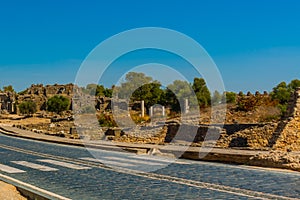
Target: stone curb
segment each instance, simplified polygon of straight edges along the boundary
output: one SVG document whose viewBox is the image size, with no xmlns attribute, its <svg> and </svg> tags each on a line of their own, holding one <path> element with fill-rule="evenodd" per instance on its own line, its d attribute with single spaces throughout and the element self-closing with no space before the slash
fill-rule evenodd
<svg viewBox="0 0 300 200">
<path fill-rule="evenodd" d="M 4 127 L 0 125 L 0 132 L 6 135 L 15 137 L 33 140 L 44 142 L 48 142 L 58 144 L 69 145 L 83 147 L 99 149 L 117 151 L 125 151 L 123 150 L 129 151 L 135 153 L 144 153 L 146 150 L 146 152 L 152 148 L 150 147 L 131 147 L 124 145 L 117 144 L 113 145 L 105 144 L 88 144 L 76 141 L 65 141 L 59 140 L 56 138 L 51 139 L 49 138 L 45 138 L 30 136 L 23 135 L 7 129 Z M 52 137 L 57 137 L 55 136 L 49 136 Z"/>
<path fill-rule="evenodd" d="M 71 200 L 71 199 L 64 197 L 48 191 L 29 184 L 23 182 L 10 177 L 2 174 L 0 172 L 0 180 L 12 185 L 14 185 L 21 194 L 25 197 L 29 199 L 40 200 L 50 200 L 48 199 L 57 200 Z"/>
</svg>

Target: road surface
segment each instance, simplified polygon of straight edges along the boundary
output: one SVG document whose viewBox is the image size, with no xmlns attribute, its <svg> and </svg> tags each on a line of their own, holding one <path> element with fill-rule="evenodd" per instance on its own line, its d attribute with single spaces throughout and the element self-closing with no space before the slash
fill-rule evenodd
<svg viewBox="0 0 300 200">
<path fill-rule="evenodd" d="M 175 161 L 170 158 L 159 157 L 95 149 L 89 149 L 78 147 L 34 141 L 12 137 L 0 134 L 0 173 L 2 174 L 70 199 L 166 199 L 300 199 L 300 173 L 294 172 L 264 169 L 260 168 L 185 160 L 179 160 Z"/>
</svg>

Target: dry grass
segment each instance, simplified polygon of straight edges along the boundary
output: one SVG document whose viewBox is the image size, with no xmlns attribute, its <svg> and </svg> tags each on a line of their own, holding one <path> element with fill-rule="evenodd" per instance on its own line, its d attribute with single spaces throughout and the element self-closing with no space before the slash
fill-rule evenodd
<svg viewBox="0 0 300 200">
<path fill-rule="evenodd" d="M 50 119 L 40 118 L 34 117 L 30 117 L 32 118 L 27 118 L 18 120 L 6 119 L 0 119 L 0 124 L 11 125 L 15 124 L 16 125 L 22 125 L 35 124 L 46 123 L 50 123 Z"/>
</svg>

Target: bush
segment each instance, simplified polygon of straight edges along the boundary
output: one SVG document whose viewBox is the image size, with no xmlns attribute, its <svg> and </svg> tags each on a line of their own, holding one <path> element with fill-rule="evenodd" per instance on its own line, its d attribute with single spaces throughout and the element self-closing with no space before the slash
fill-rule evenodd
<svg viewBox="0 0 300 200">
<path fill-rule="evenodd" d="M 245 96 L 239 96 L 239 98 L 237 104 L 237 111 L 243 111 L 248 112 L 254 110 L 257 106 L 257 98 L 253 97 Z"/>
<path fill-rule="evenodd" d="M 147 115 L 146 115 L 143 117 L 139 116 L 141 115 L 137 113 L 135 114 L 131 113 L 133 114 L 130 115 L 132 120 L 137 124 L 140 124 L 144 122 L 150 122 L 150 117 Z"/>
<path fill-rule="evenodd" d="M 289 100 L 290 100 L 292 94 L 296 88 L 300 86 L 300 81 L 298 80 L 294 80 L 289 84 L 288 85 L 284 82 L 282 82 L 275 87 L 274 86 L 272 93 L 271 91 L 271 95 L 272 99 L 278 101 L 279 103 L 278 107 L 279 107 L 283 116 L 286 114 Z"/>
<path fill-rule="evenodd" d="M 100 114 L 102 115 L 98 116 L 98 121 L 100 126 L 103 127 L 117 127 L 117 125 L 113 118 L 113 116 L 108 114 Z"/>
<path fill-rule="evenodd" d="M 31 101 L 25 101 L 18 105 L 20 113 L 23 114 L 24 114 L 28 115 L 33 114 L 37 111 L 36 104 L 35 102 Z"/>
<path fill-rule="evenodd" d="M 70 100 L 67 98 L 63 96 L 57 95 L 54 96 L 48 99 L 47 104 L 47 110 L 51 112 L 54 112 L 59 114 L 64 111 L 69 110 L 70 104 Z"/>
<path fill-rule="evenodd" d="M 232 92 L 226 92 L 225 95 L 226 99 L 226 103 L 236 103 L 236 95 L 237 97 L 236 93 Z"/>
</svg>

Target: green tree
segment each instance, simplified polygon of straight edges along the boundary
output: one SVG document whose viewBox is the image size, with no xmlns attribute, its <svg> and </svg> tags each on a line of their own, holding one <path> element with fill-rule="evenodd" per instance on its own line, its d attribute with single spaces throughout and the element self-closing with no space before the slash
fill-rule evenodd
<svg viewBox="0 0 300 200">
<path fill-rule="evenodd" d="M 7 85 L 9 86 L 4 86 L 3 89 L 4 92 L 14 92 L 13 86 L 11 85 Z"/>
<path fill-rule="evenodd" d="M 146 108 L 148 109 L 151 106 L 155 104 L 161 103 L 161 97 L 163 94 L 163 90 L 159 87 L 161 87 L 161 84 L 158 82 L 154 82 L 152 83 L 144 84 L 144 85 L 140 87 L 137 90 L 136 89 L 132 95 L 132 101 L 137 101 L 144 100 Z"/>
<path fill-rule="evenodd" d="M 236 100 L 237 94 L 233 92 L 225 92 L 225 95 L 222 96 L 225 97 L 225 102 L 223 99 L 223 102 L 230 103 L 236 103 Z"/>
<path fill-rule="evenodd" d="M 105 89 L 103 85 L 97 85 L 96 88 L 95 95 L 98 96 L 105 96 L 104 93 Z"/>
<path fill-rule="evenodd" d="M 292 91 L 291 87 L 287 87 L 289 86 L 285 83 L 287 82 L 281 82 L 275 87 L 274 87 L 272 92 L 270 93 L 272 100 L 278 101 L 279 105 L 278 106 L 280 109 L 283 116 L 286 113 L 288 105 L 288 103 L 290 99 Z"/>
<path fill-rule="evenodd" d="M 126 73 L 125 82 L 122 83 L 120 87 L 116 87 L 115 90 L 118 94 L 119 99 L 120 98 L 127 99 L 131 98 L 133 92 L 142 86 L 149 83 L 153 82 L 153 79 L 151 77 L 147 76 L 144 73 L 130 72 L 127 75 Z"/>
<path fill-rule="evenodd" d="M 89 84 L 85 87 L 83 87 L 81 88 L 84 93 L 87 94 L 95 96 L 101 96 L 110 97 L 111 99 L 112 95 L 112 92 L 113 90 L 109 88 L 105 88 L 103 85 L 99 85 L 92 83 L 93 84 Z"/>
<path fill-rule="evenodd" d="M 25 101 L 23 102 L 18 105 L 20 113 L 23 114 L 24 114 L 28 115 L 33 114 L 37 111 L 37 107 L 35 102 L 31 101 Z"/>
<path fill-rule="evenodd" d="M 212 105 L 216 105 L 220 103 L 222 100 L 222 96 L 219 91 L 216 90 L 214 93 L 212 99 L 211 97 L 211 101 Z"/>
<path fill-rule="evenodd" d="M 175 80 L 172 84 L 168 85 L 167 87 L 166 96 L 165 94 L 167 104 L 171 106 L 172 110 L 177 112 L 180 111 L 180 103 L 183 104 L 184 100 L 188 98 L 190 107 L 197 106 L 197 100 L 195 96 L 195 94 L 192 87 L 188 82 L 180 80 Z"/>
<path fill-rule="evenodd" d="M 294 80 L 293 80 L 289 83 L 288 88 L 292 90 L 293 91 L 300 87 L 300 80 L 296 79 Z"/>
<path fill-rule="evenodd" d="M 271 95 L 271 96 L 273 100 L 277 100 L 279 103 L 283 105 L 288 103 L 289 100 L 291 95 L 291 89 L 287 86 L 286 82 L 282 82 L 277 85 L 277 86 L 273 88 L 273 90 L 270 95 Z"/>
<path fill-rule="evenodd" d="M 206 107 L 211 104 L 211 97 L 210 92 L 207 87 L 206 84 L 205 80 L 202 78 L 195 78 L 192 86 L 195 93 L 197 97 L 198 101 L 200 107 Z"/>
<path fill-rule="evenodd" d="M 92 83 L 93 84 L 88 84 L 85 89 L 85 93 L 88 94 L 95 96 L 96 95 L 97 85 L 98 84 L 94 84 Z"/>
<path fill-rule="evenodd" d="M 104 96 L 107 97 L 112 98 L 113 89 L 108 88 L 104 88 L 106 89 L 103 91 Z"/>
<path fill-rule="evenodd" d="M 67 98 L 63 96 L 59 95 L 56 95 L 48 99 L 47 104 L 47 110 L 51 112 L 54 112 L 59 114 L 64 111 L 68 110 L 70 106 L 70 100 Z"/>
<path fill-rule="evenodd" d="M 130 73 L 126 74 L 125 81 L 119 87 L 113 86 L 111 90 L 109 89 L 104 90 L 105 96 L 111 96 L 112 94 L 112 90 L 117 93 L 119 98 L 124 99 L 129 99 L 131 102 L 144 100 L 146 108 L 149 109 L 152 105 L 156 104 L 161 103 L 161 102 L 164 92 L 161 88 L 161 84 L 157 81 L 153 81 L 152 77 L 147 76 L 143 73 L 129 72 Z"/>
</svg>

